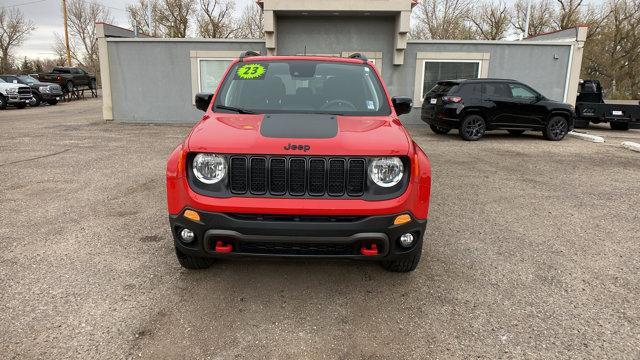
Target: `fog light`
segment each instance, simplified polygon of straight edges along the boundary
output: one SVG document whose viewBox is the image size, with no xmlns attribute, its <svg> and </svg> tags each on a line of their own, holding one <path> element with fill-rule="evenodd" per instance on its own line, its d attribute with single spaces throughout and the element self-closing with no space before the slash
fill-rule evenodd
<svg viewBox="0 0 640 360">
<path fill-rule="evenodd" d="M 414 237 L 413 234 L 409 233 L 404 233 L 406 234 L 401 235 L 400 239 L 400 243 L 403 247 L 407 247 L 407 248 L 413 245 L 414 241 Z"/>
<path fill-rule="evenodd" d="M 183 229 L 180 234 L 180 235 L 182 239 L 185 243 L 190 243 L 195 239 L 195 235 L 192 230 L 187 229 Z"/>
</svg>

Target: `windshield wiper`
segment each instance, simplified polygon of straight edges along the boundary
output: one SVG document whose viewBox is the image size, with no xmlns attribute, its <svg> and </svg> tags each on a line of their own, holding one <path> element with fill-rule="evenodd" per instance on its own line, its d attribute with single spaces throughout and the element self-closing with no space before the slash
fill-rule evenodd
<svg viewBox="0 0 640 360">
<path fill-rule="evenodd" d="M 215 108 L 232 111 L 236 112 L 240 114 L 255 114 L 255 112 L 237 107 L 221 105 L 215 105 Z"/>
</svg>

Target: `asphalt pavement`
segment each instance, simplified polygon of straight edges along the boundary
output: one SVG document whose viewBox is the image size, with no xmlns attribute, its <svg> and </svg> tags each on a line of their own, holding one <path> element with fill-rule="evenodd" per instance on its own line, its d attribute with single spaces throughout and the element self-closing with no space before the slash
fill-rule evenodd
<svg viewBox="0 0 640 360">
<path fill-rule="evenodd" d="M 258 260 L 220 261 L 206 271 L 188 271 L 180 268 L 174 256 L 165 203 L 164 173 L 166 157 L 189 131 L 189 126 L 127 125 L 102 121 L 100 99 L 0 112 L 0 329 L 0 357 L 9 359 L 118 358 L 228 359 L 233 358 L 310 359 L 532 358 L 640 358 L 640 154 L 620 147 L 620 141 L 640 141 L 640 130 L 617 132 L 600 125 L 585 131 L 607 138 L 603 145 L 569 137 L 560 142 L 544 141 L 541 134 L 510 135 L 501 130 L 477 142 L 464 142 L 454 133 L 438 136 L 422 125 L 409 130 L 431 159 L 433 180 L 431 208 L 423 257 L 417 271 L 407 274 L 388 273 L 374 263 L 316 260 Z"/>
</svg>

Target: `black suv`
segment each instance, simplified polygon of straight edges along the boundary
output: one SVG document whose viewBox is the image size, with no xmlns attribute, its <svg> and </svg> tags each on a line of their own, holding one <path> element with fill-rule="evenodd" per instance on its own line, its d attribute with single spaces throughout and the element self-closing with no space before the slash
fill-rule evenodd
<svg viewBox="0 0 640 360">
<path fill-rule="evenodd" d="M 448 80 L 439 82 L 424 96 L 421 116 L 422 120 L 430 125 L 431 129 L 438 134 L 446 134 L 452 129 L 458 129 L 461 137 L 466 140 L 473 141 L 480 139 L 486 131 L 503 129 L 514 135 L 519 135 L 528 130 L 541 131 L 546 139 L 554 141 L 562 140 L 574 126 L 574 108 L 568 104 L 550 100 L 528 86 L 515 80 L 495 79 L 469 79 L 465 80 Z"/>
</svg>

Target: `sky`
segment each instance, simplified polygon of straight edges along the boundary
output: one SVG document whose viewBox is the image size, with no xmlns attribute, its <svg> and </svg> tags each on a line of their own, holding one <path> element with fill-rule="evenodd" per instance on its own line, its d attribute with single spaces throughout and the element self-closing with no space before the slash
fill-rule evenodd
<svg viewBox="0 0 640 360">
<path fill-rule="evenodd" d="M 26 17 L 34 22 L 37 28 L 31 35 L 15 53 L 17 58 L 19 59 L 25 56 L 32 58 L 53 58 L 54 54 L 51 49 L 54 42 L 54 35 L 56 32 L 62 35 L 64 33 L 61 6 L 61 0 L 0 0 L 0 7 L 15 7 L 21 10 Z M 126 6 L 135 2 L 135 0 L 97 0 L 97 2 L 108 8 L 115 21 L 114 25 L 122 26 L 129 28 L 128 18 L 127 20 Z M 236 5 L 236 9 L 243 9 L 246 5 L 254 2 L 254 0 L 235 0 Z"/>
</svg>

